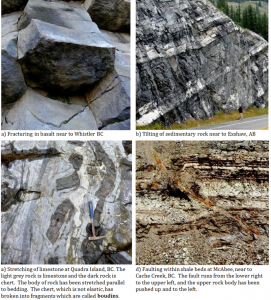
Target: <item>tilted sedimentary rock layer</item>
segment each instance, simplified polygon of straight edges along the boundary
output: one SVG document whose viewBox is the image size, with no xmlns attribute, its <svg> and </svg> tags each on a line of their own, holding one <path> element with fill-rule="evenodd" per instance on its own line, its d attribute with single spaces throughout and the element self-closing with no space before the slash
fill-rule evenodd
<svg viewBox="0 0 271 300">
<path fill-rule="evenodd" d="M 137 125 L 143 125 L 158 122 L 168 125 L 175 122 L 182 122 L 188 119 L 199 119 L 212 117 L 215 111 L 228 111 L 237 109 L 240 104 L 246 109 L 250 105 L 258 107 L 266 107 L 268 100 L 268 43 L 258 35 L 248 30 L 244 30 L 206 0 L 182 0 L 178 1 L 140 0 L 137 5 Z"/>
<path fill-rule="evenodd" d="M 131 222 L 132 205 L 131 182 L 132 171 L 131 150 L 131 142 L 100 142 L 68 141 L 57 142 L 51 141 L 2 141 L 1 154 L 2 161 L 1 222 L 2 233 L 1 260 L 3 264 L 83 264 L 106 263 L 131 263 L 131 256 L 125 251 L 130 251 L 132 239 Z M 94 220 L 96 235 L 107 236 L 97 241 L 87 242 L 89 237 L 93 236 L 89 216 L 88 201 L 92 201 L 94 208 Z"/>
<path fill-rule="evenodd" d="M 105 31 L 100 31 L 97 24 L 93 22 L 82 1 L 61 1 L 29 0 L 24 8 L 23 12 L 17 12 L 2 16 L 2 129 L 7 130 L 95 130 L 99 129 L 108 130 L 130 130 L 130 35 L 126 33 Z M 12 6 L 15 11 L 16 6 Z"/>
<path fill-rule="evenodd" d="M 197 264 L 201 265 L 210 264 L 268 264 L 269 260 L 269 143 L 264 141 L 214 141 L 150 142 L 137 142 L 136 165 L 136 210 L 137 264 Z"/>
</svg>

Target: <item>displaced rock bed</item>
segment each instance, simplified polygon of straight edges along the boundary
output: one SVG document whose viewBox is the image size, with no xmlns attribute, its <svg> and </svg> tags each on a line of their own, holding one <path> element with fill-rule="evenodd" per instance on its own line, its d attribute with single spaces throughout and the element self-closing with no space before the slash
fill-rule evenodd
<svg viewBox="0 0 271 300">
<path fill-rule="evenodd" d="M 172 142 L 137 142 L 136 165 L 136 255 L 136 264 L 183 264 L 248 265 L 264 265 L 269 263 L 269 143 L 265 141 L 234 141 L 226 142 L 222 141 Z"/>
<path fill-rule="evenodd" d="M 268 43 L 263 38 L 251 31 L 243 29 L 215 7 L 208 0 L 181 0 L 177 1 L 143 0 L 137 2 L 137 38 L 136 42 L 137 80 L 137 126 L 159 123 L 168 126 L 174 123 L 181 123 L 190 119 L 202 119 L 214 117 L 215 111 L 227 111 L 235 110 L 241 105 L 246 110 L 249 106 L 260 107 L 268 107 Z"/>
<path fill-rule="evenodd" d="M 132 167 L 131 142 L 53 141 L 2 141 L 1 151 L 2 167 L 1 198 L 1 264 L 131 264 L 132 231 L 132 193 L 131 189 Z M 93 237 L 89 216 L 88 201 L 92 201 L 94 209 L 94 221 L 96 236 L 106 236 L 96 241 L 89 241 L 88 237 Z"/>
<path fill-rule="evenodd" d="M 2 5 L 2 120 L 2 129 L 25 130 L 95 130 L 99 129 L 108 130 L 126 130 L 130 128 L 130 0 L 111 0 L 110 5 L 105 1 L 81 1 L 35 0 L 23 1 L 3 0 Z"/>
</svg>

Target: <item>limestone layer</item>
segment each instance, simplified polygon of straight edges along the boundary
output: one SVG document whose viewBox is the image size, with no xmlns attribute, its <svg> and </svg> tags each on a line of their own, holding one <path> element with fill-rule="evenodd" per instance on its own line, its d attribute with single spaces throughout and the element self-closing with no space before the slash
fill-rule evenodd
<svg viewBox="0 0 271 300">
<path fill-rule="evenodd" d="M 131 176 L 132 178 L 131 142 L 127 142 L 57 141 L 2 141 L 1 152 L 2 165 L 1 208 L 1 264 L 124 264 L 131 263 L 132 223 L 131 217 L 132 211 Z M 88 237 L 93 237 L 88 205 L 88 201 L 92 201 L 94 209 L 94 223 L 96 236 L 106 236 L 96 241 L 90 241 Z"/>
</svg>

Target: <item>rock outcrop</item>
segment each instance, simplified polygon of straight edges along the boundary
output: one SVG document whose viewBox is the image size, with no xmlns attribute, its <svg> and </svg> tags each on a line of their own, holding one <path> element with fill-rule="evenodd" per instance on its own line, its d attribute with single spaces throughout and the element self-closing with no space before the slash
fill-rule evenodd
<svg viewBox="0 0 271 300">
<path fill-rule="evenodd" d="M 241 104 L 244 109 L 251 105 L 257 107 L 266 107 L 268 103 L 268 43 L 258 35 L 237 25 L 228 17 L 206 0 L 182 0 L 178 1 L 140 0 L 137 5 L 137 125 L 144 125 L 158 122 L 166 125 L 183 122 L 187 119 L 199 119 L 212 117 L 215 111 L 228 111 L 236 109 Z"/>
<path fill-rule="evenodd" d="M 121 32 L 115 33 L 108 31 L 100 31 L 97 24 L 93 22 L 82 1 L 34 0 L 29 0 L 24 8 L 23 12 L 17 12 L 2 16 L 2 129 L 40 130 L 45 129 L 62 129 L 87 130 L 130 129 L 130 34 Z M 39 118 L 33 109 L 42 112 L 43 116 Z M 52 115 L 50 111 L 56 112 Z M 24 109 L 19 114 L 20 109 Z M 77 107 L 78 103 L 81 108 Z"/>
<path fill-rule="evenodd" d="M 132 223 L 132 193 L 131 189 L 132 171 L 132 156 L 129 152 L 130 142 L 113 142 L 69 141 L 2 141 L 2 157 L 1 222 L 2 233 L 1 260 L 3 264 L 62 264 L 131 263 Z M 105 238 L 95 241 L 89 241 L 88 237 L 93 236 L 89 216 L 88 201 L 92 201 L 94 208 L 94 221 L 96 237 L 105 235 Z"/>
<path fill-rule="evenodd" d="M 102 0 L 104 1 L 96 0 L 86 0 L 84 3 L 86 9 L 89 13 L 96 24 L 102 29 L 111 31 L 130 32 L 130 0 Z"/>
<path fill-rule="evenodd" d="M 2 75 L 1 79 L 3 84 L 2 85 L 2 106 L 16 101 L 23 95 L 26 90 L 26 85 L 22 71 L 22 69 L 18 61 L 17 46 L 18 31 L 17 28 L 17 22 L 21 12 L 16 12 L 9 15 L 3 16 L 1 22 L 2 26 L 1 31 L 2 31 L 1 42 L 1 64 L 2 68 L 1 71 Z"/>
<path fill-rule="evenodd" d="M 204 265 L 208 264 L 237 265 L 264 265 L 269 263 L 269 143 L 265 141 L 212 141 L 152 142 L 137 142 L 136 191 L 136 212 L 137 264 L 195 264 Z"/>
</svg>

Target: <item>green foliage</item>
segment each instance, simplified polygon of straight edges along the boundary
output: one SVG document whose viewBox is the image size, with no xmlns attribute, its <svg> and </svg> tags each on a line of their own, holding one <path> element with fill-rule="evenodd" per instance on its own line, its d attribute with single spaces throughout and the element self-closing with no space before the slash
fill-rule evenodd
<svg viewBox="0 0 271 300">
<path fill-rule="evenodd" d="M 237 24 L 245 28 L 253 31 L 260 35 L 268 41 L 268 17 L 267 13 L 261 14 L 259 7 L 263 6 L 261 2 L 268 2 L 268 0 L 264 1 L 262 0 L 257 2 L 256 1 L 251 2 L 257 6 L 254 6 L 250 4 L 246 6 L 242 9 L 240 4 L 244 2 L 249 2 L 251 1 L 245 0 L 213 0 L 212 3 L 219 9 L 226 14 Z M 232 2 L 238 2 L 239 4 L 236 10 L 232 4 L 228 4 Z"/>
</svg>

